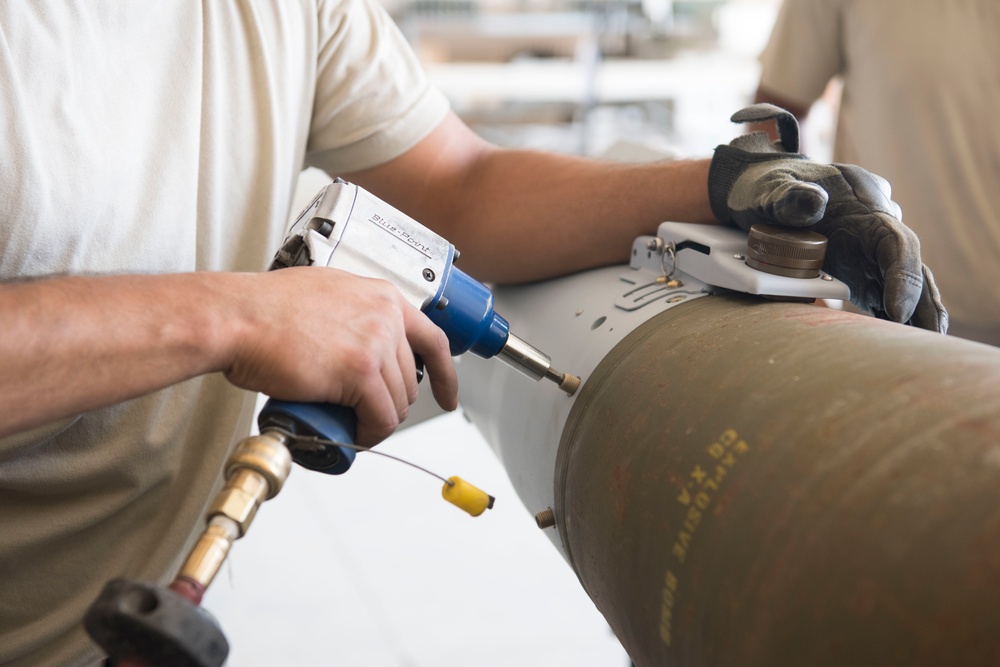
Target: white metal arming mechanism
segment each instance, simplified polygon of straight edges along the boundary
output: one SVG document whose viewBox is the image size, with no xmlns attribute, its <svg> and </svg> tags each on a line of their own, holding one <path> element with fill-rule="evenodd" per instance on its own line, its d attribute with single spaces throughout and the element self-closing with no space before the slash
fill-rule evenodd
<svg viewBox="0 0 1000 667">
<path fill-rule="evenodd" d="M 747 258 L 753 255 L 753 248 L 748 249 L 748 234 L 737 228 L 716 225 L 664 222 L 659 227 L 656 236 L 639 236 L 633 243 L 630 266 L 633 270 L 622 275 L 622 280 L 632 285 L 616 300 L 615 305 L 625 310 L 635 310 L 649 303 L 682 295 L 686 298 L 699 294 L 727 290 L 787 300 L 850 299 L 848 285 L 817 269 L 814 277 L 788 277 L 750 266 Z"/>
</svg>

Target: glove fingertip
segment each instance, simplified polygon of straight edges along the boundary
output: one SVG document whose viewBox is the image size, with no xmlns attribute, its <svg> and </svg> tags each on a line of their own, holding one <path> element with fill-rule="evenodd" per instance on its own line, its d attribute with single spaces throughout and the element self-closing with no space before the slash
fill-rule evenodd
<svg viewBox="0 0 1000 667">
<path fill-rule="evenodd" d="M 829 195 L 823 188 L 811 183 L 800 182 L 792 184 L 779 196 L 774 210 L 775 216 L 780 223 L 789 226 L 809 226 L 817 223 L 824 217 L 829 199 Z"/>
<path fill-rule="evenodd" d="M 923 280 L 923 285 L 920 297 L 910 322 L 914 326 L 943 334 L 947 334 L 949 326 L 949 315 L 944 305 L 930 269 L 924 264 L 922 268 Z"/>
<path fill-rule="evenodd" d="M 903 324 L 907 323 L 911 321 L 916 310 L 916 302 L 911 299 L 907 300 L 897 300 L 893 302 L 886 303 L 886 313 L 891 321 Z"/>
<path fill-rule="evenodd" d="M 921 299 L 923 288 L 922 280 L 908 273 L 904 273 L 894 276 L 886 275 L 883 299 L 884 307 L 889 320 L 900 323 L 907 323 L 911 321 Z"/>
</svg>

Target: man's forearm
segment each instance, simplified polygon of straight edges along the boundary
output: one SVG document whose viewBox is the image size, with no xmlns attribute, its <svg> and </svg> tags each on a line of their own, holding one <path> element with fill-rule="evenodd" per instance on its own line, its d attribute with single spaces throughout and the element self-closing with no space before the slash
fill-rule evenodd
<svg viewBox="0 0 1000 667">
<path fill-rule="evenodd" d="M 452 114 L 418 145 L 393 161 L 366 171 L 345 175 L 441 234 L 462 250 L 462 268 L 480 279 L 504 282 L 535 280 L 626 260 L 634 236 L 652 233 L 662 221 L 713 222 L 707 191 L 708 160 L 670 161 L 644 165 L 615 163 L 535 151 L 499 149 L 476 136 Z"/>
<path fill-rule="evenodd" d="M 54 278 L 0 285 L 0 307 L 6 326 L 0 330 L 0 436 L 134 398 L 204 373 L 222 372 L 233 385 L 284 400 L 333 403 L 354 408 L 358 416 L 357 443 L 372 446 L 389 435 L 404 417 L 417 392 L 414 353 L 424 361 L 435 398 L 447 410 L 457 405 L 457 383 L 446 336 L 387 281 L 368 279 L 327 267 L 298 267 L 259 273 L 198 272 L 189 274 Z"/>
<path fill-rule="evenodd" d="M 469 254 L 465 267 L 484 279 L 504 282 L 540 279 L 597 266 L 627 261 L 633 239 L 639 235 L 653 233 L 662 221 L 713 222 L 707 191 L 708 160 L 676 161 L 642 165 L 618 164 L 558 155 L 517 151 L 498 151 L 486 159 L 470 176 L 471 185 L 463 195 L 462 207 L 451 237 L 454 243 L 464 242 Z"/>
<path fill-rule="evenodd" d="M 0 330 L 0 436 L 135 397 L 203 373 L 221 369 L 228 324 L 224 309 L 219 308 L 222 283 L 240 280 L 236 274 L 193 274 L 161 276 L 62 277 L 0 284 L 0 312 L 4 313 L 4 325 Z"/>
</svg>

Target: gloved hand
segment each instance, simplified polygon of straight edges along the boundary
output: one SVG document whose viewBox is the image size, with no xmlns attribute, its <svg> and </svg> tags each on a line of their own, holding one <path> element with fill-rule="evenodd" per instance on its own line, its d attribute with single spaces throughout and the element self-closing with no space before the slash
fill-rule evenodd
<svg viewBox="0 0 1000 667">
<path fill-rule="evenodd" d="M 918 237 L 901 222 L 901 209 L 892 199 L 888 181 L 854 165 L 816 163 L 799 152 L 799 127 L 793 114 L 771 104 L 755 104 L 732 115 L 733 123 L 755 123 L 776 118 L 780 140 L 773 145 L 763 131 L 744 135 L 716 149 L 709 172 L 709 195 L 713 213 L 723 223 L 734 224 L 747 231 L 756 222 L 792 227 L 806 227 L 829 238 L 824 270 L 849 285 L 852 303 L 878 317 L 946 333 L 949 319 L 929 269 L 921 263 Z"/>
</svg>

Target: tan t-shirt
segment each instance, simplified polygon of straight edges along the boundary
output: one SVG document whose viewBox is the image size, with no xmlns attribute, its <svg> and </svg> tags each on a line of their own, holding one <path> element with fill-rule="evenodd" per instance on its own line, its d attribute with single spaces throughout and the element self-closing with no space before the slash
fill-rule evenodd
<svg viewBox="0 0 1000 667">
<path fill-rule="evenodd" d="M 1000 2 L 995 0 L 784 0 L 772 37 L 761 57 L 763 88 L 806 107 L 817 98 L 833 75 L 843 76 L 843 94 L 835 142 L 834 160 L 856 164 L 885 177 L 892 185 L 893 197 L 903 210 L 903 221 L 919 235 L 924 261 L 932 268 L 953 321 L 952 332 L 1000 344 L 1000 124 L 996 120 L 1000 102 Z"/>
<path fill-rule="evenodd" d="M 399 155 L 429 133 L 448 111 L 445 98 L 430 86 L 410 50 L 385 13 L 371 0 L 172 0 L 168 2 L 0 2 L 0 280 L 57 273 L 134 273 L 264 269 L 282 238 L 297 175 L 304 165 L 320 166 L 332 174 L 371 167 Z M 233 443 L 248 432 L 254 397 L 227 384 L 220 376 L 207 376 L 128 402 L 0 440 L 0 663 L 15 665 L 79 665 L 99 658 L 79 622 L 105 582 L 117 575 L 160 583 L 169 580 L 202 524 L 202 511 L 221 481 L 222 465 Z M 115 327 L 115 311 L 109 307 L 106 326 Z"/>
</svg>

